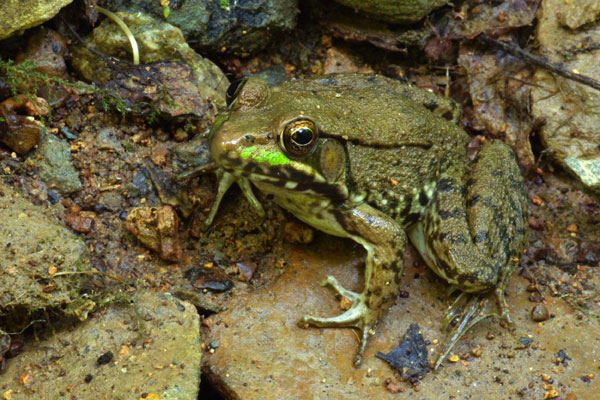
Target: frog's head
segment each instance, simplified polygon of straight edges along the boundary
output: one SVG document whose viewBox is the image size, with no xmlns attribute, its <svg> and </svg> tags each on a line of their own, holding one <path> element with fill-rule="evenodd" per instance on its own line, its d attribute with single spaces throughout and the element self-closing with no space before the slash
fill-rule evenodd
<svg viewBox="0 0 600 400">
<path fill-rule="evenodd" d="M 227 91 L 229 110 L 217 118 L 211 130 L 209 144 L 212 157 L 219 165 L 239 179 L 247 179 L 263 187 L 267 186 L 273 191 L 289 191 L 306 193 L 338 202 L 348 198 L 348 190 L 345 184 L 345 175 L 347 158 L 344 146 L 336 139 L 320 137 L 317 118 L 311 112 L 311 108 L 293 99 L 285 92 L 284 86 L 269 88 L 264 80 L 257 78 L 250 78 L 244 81 L 233 83 Z"/>
</svg>

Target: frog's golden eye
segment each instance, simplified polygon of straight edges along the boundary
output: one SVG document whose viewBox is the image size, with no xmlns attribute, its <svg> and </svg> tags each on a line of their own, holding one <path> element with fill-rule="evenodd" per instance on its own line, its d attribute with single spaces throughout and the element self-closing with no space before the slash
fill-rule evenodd
<svg viewBox="0 0 600 400">
<path fill-rule="evenodd" d="M 226 91 L 225 98 L 226 96 L 226 105 L 230 107 L 231 104 L 239 94 L 245 83 L 247 82 L 248 78 L 241 78 L 231 83 Z"/>
<path fill-rule="evenodd" d="M 280 145 L 291 157 L 299 157 L 308 155 L 314 150 L 318 137 L 318 130 L 316 124 L 312 121 L 308 119 L 298 119 L 288 123 L 284 129 L 280 136 Z"/>
</svg>

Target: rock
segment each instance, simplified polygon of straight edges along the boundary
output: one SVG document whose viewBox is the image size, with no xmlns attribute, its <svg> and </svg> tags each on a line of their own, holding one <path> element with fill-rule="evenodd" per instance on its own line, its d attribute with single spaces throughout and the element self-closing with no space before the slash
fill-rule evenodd
<svg viewBox="0 0 600 400">
<path fill-rule="evenodd" d="M 541 304 L 537 304 L 532 308 L 531 313 L 531 317 L 533 321 L 539 322 L 548 320 L 549 316 L 549 313 L 545 305 Z"/>
<path fill-rule="evenodd" d="M 162 61 L 173 61 L 185 63 L 191 68 L 191 76 L 202 98 L 219 106 L 224 106 L 224 94 L 229 84 L 228 80 L 217 66 L 209 60 L 204 58 L 190 48 L 180 29 L 170 24 L 140 13 L 117 12 L 117 15 L 124 20 L 136 39 L 139 48 L 140 62 L 146 64 Z M 85 39 L 86 45 L 104 54 L 122 57 L 125 53 L 131 61 L 131 45 L 124 33 L 110 19 L 106 19 Z M 104 60 L 93 54 L 85 46 L 73 46 L 73 55 L 72 62 L 74 69 L 88 81 L 104 82 L 112 77 L 113 69 L 104 68 Z"/>
<path fill-rule="evenodd" d="M 119 134 L 116 128 L 112 126 L 100 129 L 97 135 L 97 145 L 99 150 L 105 150 L 121 154 L 123 153 L 123 148 L 121 143 L 119 139 Z"/>
<path fill-rule="evenodd" d="M 124 306 L 115 303 L 96 313 L 85 322 L 59 330 L 53 335 L 30 346 L 26 346 L 24 352 L 8 361 L 5 373 L 0 377 L 2 392 L 12 391 L 12 399 L 35 399 L 48 400 L 63 397 L 83 399 L 138 399 L 193 400 L 198 398 L 200 376 L 201 346 L 199 331 L 199 317 L 194 306 L 167 293 L 154 293 L 147 290 L 124 294 L 135 303 Z M 114 356 L 110 361 L 109 353 Z"/>
<path fill-rule="evenodd" d="M 89 233 L 94 226 L 95 220 L 95 214 L 91 212 L 71 212 L 65 215 L 65 223 L 72 229 L 76 232 L 81 233 Z"/>
<path fill-rule="evenodd" d="M 51 29 L 39 28 L 34 34 L 29 37 L 26 49 L 15 57 L 15 64 L 17 65 L 29 60 L 36 63 L 36 71 L 52 77 L 56 77 L 63 78 L 66 73 L 66 63 L 63 57 L 66 51 L 67 47 L 65 39 L 55 31 Z"/>
<path fill-rule="evenodd" d="M 249 75 L 263 79 L 267 83 L 268 87 L 275 87 L 280 85 L 288 79 L 287 74 L 285 68 L 280 65 L 272 65 L 254 74 Z"/>
<path fill-rule="evenodd" d="M 600 197 L 600 151 L 600 137 L 597 133 L 597 128 L 600 124 L 600 92 L 588 86 L 556 76 L 542 69 L 537 69 L 533 78 L 534 84 L 531 89 L 532 113 L 536 118 L 546 121 L 540 129 L 540 140 L 547 149 L 545 153 L 575 176 L 588 190 Z M 594 44 L 600 42 L 600 27 L 596 24 L 586 24 L 592 16 L 598 20 L 598 11 L 583 15 L 579 10 L 598 8 L 596 0 L 587 0 L 579 2 L 577 7 L 566 4 L 561 0 L 543 0 L 538 17 L 537 39 L 540 45 L 540 52 L 551 62 L 560 63 L 562 68 L 600 80 L 600 67 L 597 61 L 600 56 L 600 50 Z M 581 26 L 577 31 L 570 29 Z"/>
<path fill-rule="evenodd" d="M 84 242 L 63 226 L 57 223 L 47 215 L 45 209 L 34 205 L 19 195 L 9 186 L 3 186 L 0 190 L 0 246 L 2 257 L 0 264 L 0 309 L 4 314 L 9 310 L 23 310 L 32 311 L 69 304 L 79 298 L 79 290 L 82 285 L 81 279 L 82 275 L 68 273 L 72 271 L 85 271 L 89 269 L 88 251 Z"/>
<path fill-rule="evenodd" d="M 453 364 L 446 363 L 434 373 L 426 375 L 415 390 L 409 382 L 398 382 L 396 373 L 382 360 L 375 358 L 376 351 L 387 351 L 396 346 L 410 325 L 418 322 L 424 340 L 428 343 L 430 359 L 435 359 L 443 347 L 445 338 L 440 326 L 447 308 L 454 301 L 455 296 L 441 300 L 448 286 L 423 267 L 414 267 L 415 258 L 406 255 L 402 287 L 411 294 L 409 298 L 397 298 L 394 305 L 386 312 L 369 340 L 361 368 L 355 368 L 352 363 L 358 344 L 357 332 L 352 329 L 315 328 L 301 329 L 296 324 L 303 314 L 334 316 L 342 312 L 333 290 L 318 285 L 328 275 L 334 275 L 344 287 L 355 291 L 361 289 L 363 250 L 347 241 L 323 235 L 312 244 L 291 246 L 284 256 L 285 266 L 282 272 L 262 286 L 256 285 L 251 293 L 232 297 L 227 310 L 208 317 L 202 327 L 206 343 L 218 342 L 218 347 L 204 357 L 204 375 L 226 398 L 245 399 L 305 399 L 308 393 L 319 399 L 368 399 L 395 400 L 402 398 L 436 399 L 443 398 L 475 398 L 486 399 L 509 398 L 524 387 L 528 398 L 544 398 L 545 390 L 539 377 L 540 364 L 552 369 L 554 354 L 563 349 L 573 360 L 566 369 L 559 366 L 555 381 L 565 383 L 564 393 L 596 393 L 600 388 L 599 379 L 585 383 L 578 377 L 597 369 L 598 348 L 596 339 L 600 333 L 600 327 L 594 318 L 582 317 L 558 297 L 548 297 L 547 305 L 557 316 L 539 325 L 530 319 L 531 306 L 522 292 L 528 281 L 515 275 L 507 287 L 507 300 L 517 332 L 502 328 L 496 320 L 488 319 L 472 329 L 455 345 L 454 354 L 469 354 L 474 347 L 481 346 L 480 355 Z M 404 397 L 388 392 L 385 385 L 389 378 L 407 393 Z M 533 339 L 533 344 L 525 351 L 513 351 L 522 336 Z M 262 264 L 259 273 L 264 277 L 277 273 Z M 491 384 L 500 375 L 504 384 Z"/>
<path fill-rule="evenodd" d="M 207 144 L 206 138 L 201 135 L 196 135 L 191 140 L 175 144 L 173 148 L 173 159 L 172 161 L 173 169 L 179 173 L 201 168 L 212 161 Z"/>
<path fill-rule="evenodd" d="M 36 64 L 33 70 L 42 74 L 49 78 L 59 78 L 65 80 L 69 79 L 66 70 L 66 62 L 64 57 L 67 47 L 65 39 L 55 31 L 50 29 L 41 28 L 28 38 L 26 49 L 15 56 L 15 65 L 17 66 L 26 62 L 31 62 Z M 69 96 L 69 92 L 64 87 L 52 82 L 34 79 L 30 75 L 19 85 L 18 92 L 29 93 L 33 92 L 44 98 L 53 106 L 62 102 Z"/>
<path fill-rule="evenodd" d="M 354 73 L 358 72 L 365 73 L 374 73 L 373 69 L 367 66 L 359 66 L 359 61 L 357 60 L 348 53 L 340 49 L 333 47 L 327 49 L 327 53 L 323 68 L 323 74 L 340 73 Z"/>
<path fill-rule="evenodd" d="M 499 137 L 514 150 L 520 167 L 525 171 L 532 171 L 535 167 L 535 161 L 530 142 L 530 133 L 534 125 L 534 120 L 526 111 L 530 101 L 530 85 L 525 84 L 531 77 L 526 65 L 519 60 L 509 55 L 489 54 L 480 54 L 472 49 L 465 49 L 459 57 L 458 62 L 468 75 L 469 90 L 472 101 L 473 114 L 470 120 L 473 129 L 488 132 L 494 137 Z"/>
<path fill-rule="evenodd" d="M 419 21 L 435 9 L 449 3 L 449 0 L 334 0 L 337 2 L 365 13 L 377 19 L 394 23 L 398 23 L 407 24 Z"/>
<path fill-rule="evenodd" d="M 143 245 L 158 253 L 161 259 L 171 261 L 180 261 L 182 250 L 178 235 L 179 220 L 173 208 L 169 206 L 165 206 L 160 208 L 154 207 L 138 207 L 130 209 L 126 218 L 127 224 L 127 229 L 140 240 Z"/>
<path fill-rule="evenodd" d="M 23 102 L 17 102 L 13 99 L 8 99 L 0 104 L 0 141 L 7 146 L 13 151 L 20 155 L 25 155 L 35 146 L 44 129 L 44 125 L 29 115 L 19 115 L 23 106 Z"/>
<path fill-rule="evenodd" d="M 243 2 L 231 0 L 198 0 L 178 3 L 179 8 L 172 8 L 167 22 L 179 28 L 195 49 L 204 52 L 221 53 L 225 50 L 236 55 L 246 55 L 254 53 L 264 48 L 274 39 L 294 28 L 298 4 L 297 0 L 244 0 Z M 104 3 L 109 9 L 117 10 L 141 11 L 152 15 L 156 18 L 163 18 L 163 9 L 158 2 L 150 2 L 143 0 L 111 0 Z"/>
<path fill-rule="evenodd" d="M 0 39 L 6 38 L 17 32 L 21 32 L 29 28 L 39 25 L 52 18 L 58 13 L 60 9 L 72 2 L 72 0 L 2 0 L 2 11 L 0 14 Z"/>
<path fill-rule="evenodd" d="M 157 117 L 172 123 L 176 118 L 183 122 L 190 121 L 187 117 L 194 116 L 201 119 L 202 125 L 199 124 L 198 129 L 207 131 L 216 117 L 217 111 L 215 104 L 222 106 L 222 98 L 206 97 L 213 95 L 200 89 L 192 75 L 190 67 L 183 63 L 174 63 L 167 61 L 160 61 L 155 63 L 132 66 L 125 65 L 119 70 L 114 70 L 114 76 L 102 84 L 102 88 L 117 95 L 122 103 L 114 105 L 117 111 L 121 110 L 145 116 L 148 121 L 153 122 Z"/>
<path fill-rule="evenodd" d="M 4 371 L 5 367 L 5 355 L 10 351 L 11 345 L 11 337 L 2 330 L 0 328 L 0 371 Z"/>
<path fill-rule="evenodd" d="M 41 137 L 37 148 L 30 157 L 31 162 L 38 166 L 38 174 L 43 181 L 50 187 L 52 187 L 62 194 L 66 195 L 81 190 L 82 186 L 80 181 L 78 172 L 75 170 L 71 162 L 71 158 L 70 147 L 66 140 L 61 140 L 53 135 L 45 133 Z"/>
</svg>

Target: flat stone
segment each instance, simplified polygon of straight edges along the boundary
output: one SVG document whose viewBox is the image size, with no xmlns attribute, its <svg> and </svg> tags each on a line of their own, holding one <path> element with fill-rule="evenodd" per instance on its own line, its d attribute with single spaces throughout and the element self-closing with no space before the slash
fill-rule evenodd
<svg viewBox="0 0 600 400">
<path fill-rule="evenodd" d="M 39 140 L 37 149 L 32 154 L 31 159 L 38 167 L 38 173 L 41 179 L 49 186 L 54 188 L 62 194 L 66 195 L 81 190 L 82 186 L 80 181 L 78 172 L 73 167 L 71 158 L 70 147 L 66 140 L 62 140 L 51 134 L 43 133 Z"/>
<path fill-rule="evenodd" d="M 0 13 L 0 39 L 6 38 L 17 32 L 39 25 L 52 18 L 65 6 L 71 3 L 74 0 L 2 0 L 2 13 Z"/>
<path fill-rule="evenodd" d="M 140 292 L 122 294 L 132 300 L 133 304 L 125 305 L 113 304 L 93 315 L 85 322 L 58 330 L 53 336 L 26 347 L 24 353 L 7 361 L 7 369 L 0 377 L 0 393 L 12 392 L 11 400 L 30 399 L 51 400 L 59 398 L 96 399 L 128 399 L 197 400 L 199 391 L 201 354 L 199 331 L 199 317 L 194 306 L 167 293 Z"/>
<path fill-rule="evenodd" d="M 407 257 L 403 287 L 411 296 L 398 299 L 383 317 L 374 335 L 369 340 L 362 367 L 354 368 L 352 362 L 358 343 L 356 331 L 349 329 L 300 329 L 296 323 L 304 313 L 330 317 L 342 312 L 332 290 L 317 285 L 330 274 L 335 275 L 344 287 L 354 290 L 361 288 L 362 267 L 356 266 L 363 258 L 363 250 L 347 241 L 326 236 L 325 240 L 306 247 L 291 246 L 286 258 L 286 270 L 278 279 L 246 296 L 233 299 L 228 310 L 206 320 L 205 343 L 218 342 L 218 347 L 205 360 L 206 377 L 229 399 L 397 399 L 398 395 L 386 391 L 387 379 L 405 391 L 415 391 L 411 384 L 399 382 L 399 375 L 382 360 L 375 357 L 377 351 L 387 353 L 397 346 L 410 324 L 418 323 L 425 339 L 438 344 L 428 346 L 431 361 L 444 344 L 444 336 L 440 330 L 442 318 L 454 297 L 448 298 L 444 295 L 446 286 L 425 267 L 413 267 L 414 256 Z M 516 392 L 523 390 L 526 398 L 543 398 L 546 390 L 539 373 L 549 373 L 562 396 L 573 393 L 583 400 L 590 393 L 600 393 L 599 379 L 593 379 L 586 383 L 580 377 L 597 373 L 597 361 L 600 356 L 600 327 L 593 319 L 580 317 L 561 300 L 549 297 L 546 305 L 557 316 L 539 324 L 531 320 L 526 280 L 514 276 L 508 288 L 508 302 L 516 329 L 513 333 L 489 318 L 475 327 L 455 346 L 454 353 L 461 356 L 458 363 L 444 362 L 438 371 L 427 374 L 418 385 L 418 393 L 409 394 L 424 399 L 473 398 L 514 398 Z M 566 365 L 559 362 L 556 355 L 562 350 L 571 358 Z M 532 340 L 526 349 L 519 340 L 522 336 Z M 477 348 L 478 357 L 470 356 L 471 350 Z"/>
<path fill-rule="evenodd" d="M 596 133 L 600 122 L 600 114 L 598 106 L 600 102 L 600 92 L 588 86 L 556 76 L 543 69 L 537 69 L 534 74 L 531 92 L 531 112 L 536 119 L 546 121 L 539 131 L 542 144 L 548 149 L 547 154 L 557 162 L 561 164 L 588 189 L 600 197 L 600 182 L 598 177 L 600 136 Z M 538 23 L 536 37 L 540 45 L 540 51 L 550 62 L 558 63 L 566 70 L 578 73 L 597 80 L 600 79 L 600 68 L 597 61 L 600 53 L 594 44 L 600 40 L 600 29 L 598 24 L 590 24 L 591 18 L 598 21 L 598 2 L 594 0 L 581 0 L 576 7 L 567 4 L 562 0 L 543 0 L 538 13 Z M 575 31 L 570 27 L 581 27 Z M 587 14 L 580 11 L 588 10 Z"/>
<path fill-rule="evenodd" d="M 89 255 L 87 247 L 83 241 L 54 219 L 50 210 L 35 205 L 7 185 L 0 184 L 0 309 L 3 315 L 12 310 L 20 310 L 18 314 L 23 314 L 23 310 L 30 311 L 67 305 L 79 298 L 79 290 L 83 285 L 82 276 L 77 272 L 89 270 Z M 58 274 L 48 273 L 52 267 Z"/>
</svg>

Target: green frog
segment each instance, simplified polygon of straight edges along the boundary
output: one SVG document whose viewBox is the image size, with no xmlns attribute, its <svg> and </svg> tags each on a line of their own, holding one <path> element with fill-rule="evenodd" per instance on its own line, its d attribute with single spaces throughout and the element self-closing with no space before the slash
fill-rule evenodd
<svg viewBox="0 0 600 400">
<path fill-rule="evenodd" d="M 400 288 L 405 245 L 408 237 L 430 268 L 453 287 L 465 293 L 492 293 L 505 320 L 509 321 L 504 289 L 526 242 L 526 200 L 522 178 L 512 150 L 500 141 L 492 140 L 483 144 L 474 162 L 467 157 L 468 135 L 455 124 L 460 112 L 457 104 L 417 87 L 377 75 L 353 74 L 335 74 L 288 81 L 272 89 L 260 78 L 250 78 L 229 88 L 228 110 L 217 118 L 209 137 L 211 155 L 220 167 L 218 193 L 206 222 L 211 224 L 224 194 L 233 182 L 237 182 L 246 198 L 260 213 L 264 212 L 249 183 L 306 223 L 328 234 L 352 239 L 366 249 L 364 287 L 360 294 L 346 289 L 331 275 L 323 283 L 351 301 L 351 307 L 340 315 L 328 318 L 305 315 L 298 323 L 303 327 L 351 327 L 360 330 L 360 342 L 354 363 L 359 366 L 368 339 L 383 313 L 396 297 Z M 453 319 L 462 311 L 460 323 L 445 351 L 471 326 L 484 316 L 495 314 L 481 309 L 482 301 L 473 301 L 471 307 L 453 308 L 448 315 Z"/>
</svg>

